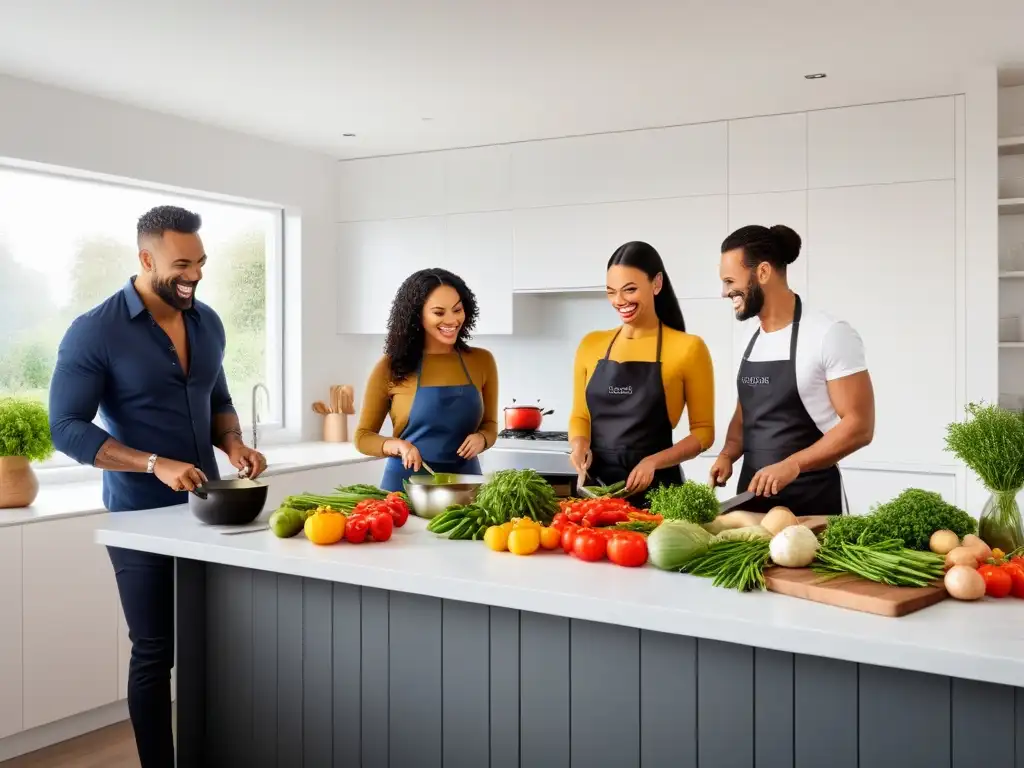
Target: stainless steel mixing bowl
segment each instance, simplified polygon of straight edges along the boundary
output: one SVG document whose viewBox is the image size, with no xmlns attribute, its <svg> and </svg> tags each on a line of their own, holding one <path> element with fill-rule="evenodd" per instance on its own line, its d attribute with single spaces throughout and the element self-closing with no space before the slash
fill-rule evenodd
<svg viewBox="0 0 1024 768">
<path fill-rule="evenodd" d="M 483 475 L 449 475 L 444 479 L 453 481 L 439 484 L 430 475 L 414 475 L 404 482 L 405 490 L 408 496 L 413 513 L 420 517 L 427 519 L 433 518 L 452 505 L 467 505 L 473 503 L 481 485 L 486 481 Z"/>
</svg>

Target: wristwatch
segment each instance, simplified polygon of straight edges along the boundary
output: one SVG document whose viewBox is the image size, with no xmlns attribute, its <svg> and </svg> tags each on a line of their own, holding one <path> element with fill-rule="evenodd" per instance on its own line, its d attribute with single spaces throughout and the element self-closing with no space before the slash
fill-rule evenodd
<svg viewBox="0 0 1024 768">
<path fill-rule="evenodd" d="M 152 454 L 148 459 L 146 472 L 149 474 L 153 474 L 155 469 L 155 465 L 158 459 L 157 454 Z"/>
</svg>

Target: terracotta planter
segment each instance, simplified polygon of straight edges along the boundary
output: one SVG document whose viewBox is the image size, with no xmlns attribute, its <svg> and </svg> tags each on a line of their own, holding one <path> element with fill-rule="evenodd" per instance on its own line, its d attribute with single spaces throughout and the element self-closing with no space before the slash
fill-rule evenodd
<svg viewBox="0 0 1024 768">
<path fill-rule="evenodd" d="M 39 487 L 38 482 L 30 463 L 25 457 L 0 457 L 0 508 L 20 508 L 30 506 L 37 497 Z"/>
</svg>

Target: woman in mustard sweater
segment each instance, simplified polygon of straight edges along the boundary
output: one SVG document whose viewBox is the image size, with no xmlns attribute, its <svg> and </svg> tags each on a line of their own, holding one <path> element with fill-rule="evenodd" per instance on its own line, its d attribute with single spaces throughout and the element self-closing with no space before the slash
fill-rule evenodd
<svg viewBox="0 0 1024 768">
<path fill-rule="evenodd" d="M 571 462 L 578 472 L 586 470 L 593 479 L 608 484 L 625 481 L 634 503 L 643 503 L 641 494 L 653 485 L 678 484 L 684 479 L 679 465 L 705 451 L 714 441 L 714 385 L 712 361 L 706 345 L 700 337 L 686 333 L 682 312 L 659 253 L 648 243 L 633 241 L 618 248 L 607 263 L 607 295 L 623 324 L 613 330 L 592 332 L 581 341 L 575 359 L 574 404 L 570 422 Z M 691 433 L 678 443 L 673 443 L 673 431 L 686 408 Z"/>
<path fill-rule="evenodd" d="M 404 479 L 421 470 L 424 461 L 436 472 L 481 474 L 478 455 L 494 444 L 497 434 L 498 377 L 493 356 L 486 350 L 468 347 L 467 341 L 479 315 L 475 296 L 460 277 L 439 268 L 416 272 L 403 282 L 392 304 L 384 355 L 370 374 L 355 439 L 356 448 L 365 455 L 388 458 L 380 487 L 389 491 L 401 491 Z M 388 438 L 378 434 L 386 416 L 390 416 L 394 435 Z"/>
</svg>

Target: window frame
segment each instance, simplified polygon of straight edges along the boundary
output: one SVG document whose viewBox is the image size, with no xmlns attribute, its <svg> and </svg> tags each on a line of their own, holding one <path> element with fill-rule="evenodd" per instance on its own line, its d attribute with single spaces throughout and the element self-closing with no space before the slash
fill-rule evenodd
<svg viewBox="0 0 1024 768">
<path fill-rule="evenodd" d="M 281 205 L 248 199 L 81 171 L 48 167 L 33 163 L 20 163 L 0 158 L 0 170 L 29 175 L 39 175 L 72 182 L 85 182 L 177 197 L 183 203 L 192 200 L 275 212 L 266 244 L 265 326 L 266 342 L 265 356 L 266 373 L 262 381 L 270 396 L 268 404 L 261 398 L 263 412 L 269 406 L 273 419 L 259 422 L 259 446 L 278 445 L 296 441 L 295 435 L 287 429 L 285 410 L 285 335 L 284 318 L 285 310 L 286 208 Z M 90 465 L 82 465 L 59 451 L 45 461 L 32 464 L 40 485 L 59 484 L 100 479 L 102 470 Z M 253 423 L 241 425 L 246 444 L 252 445 Z M 233 401 L 252 397 L 251 391 L 231 390 Z"/>
</svg>

